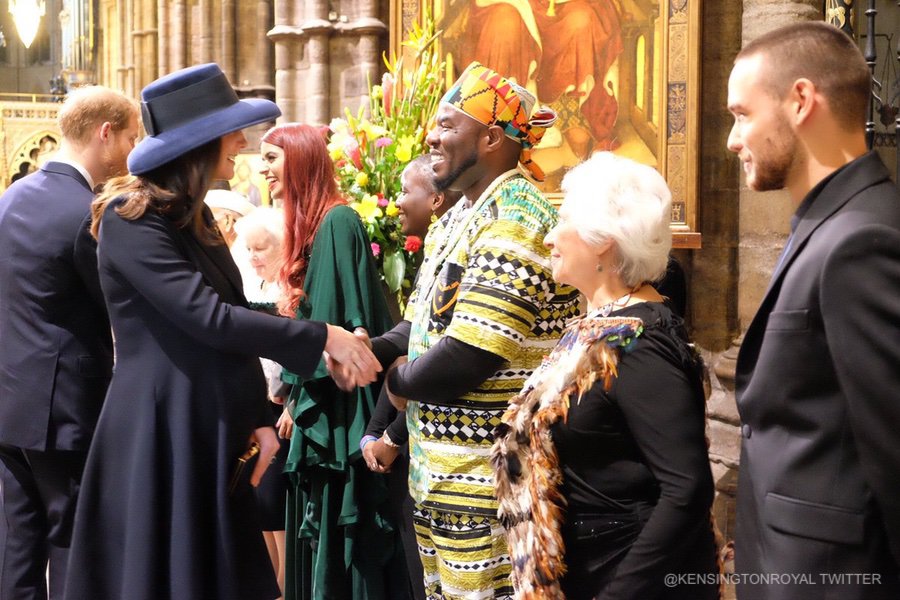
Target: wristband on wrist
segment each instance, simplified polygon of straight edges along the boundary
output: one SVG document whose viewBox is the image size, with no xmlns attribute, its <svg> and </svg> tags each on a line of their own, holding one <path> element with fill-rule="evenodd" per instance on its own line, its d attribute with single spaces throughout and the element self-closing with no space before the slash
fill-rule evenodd
<svg viewBox="0 0 900 600">
<path fill-rule="evenodd" d="M 388 434 L 386 430 L 382 436 L 382 440 L 385 445 L 392 448 L 399 448 L 399 445 L 394 442 L 391 439 Z"/>
<path fill-rule="evenodd" d="M 361 439 L 360 444 L 360 449 L 363 450 L 368 443 L 372 442 L 377 441 L 378 437 L 370 435 L 366 435 Z"/>
</svg>

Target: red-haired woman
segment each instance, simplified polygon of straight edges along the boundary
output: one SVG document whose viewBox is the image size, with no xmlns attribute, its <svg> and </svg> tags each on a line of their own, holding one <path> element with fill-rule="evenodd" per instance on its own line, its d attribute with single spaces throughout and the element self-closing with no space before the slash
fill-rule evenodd
<svg viewBox="0 0 900 600">
<path fill-rule="evenodd" d="M 292 387 L 287 407 L 294 424 L 286 470 L 291 480 L 288 497 L 285 599 L 290 600 L 326 597 L 368 599 L 392 598 L 383 576 L 396 539 L 393 533 L 380 530 L 376 504 L 384 499 L 384 482 L 367 470 L 358 447 L 377 395 L 367 387 L 348 393 L 340 391 L 329 377 L 323 363 L 311 377 L 304 379 L 286 371 L 282 376 Z M 322 320 L 349 328 L 364 327 L 373 337 L 390 329 L 391 323 L 366 232 L 359 218 L 338 191 L 334 170 L 321 130 L 305 124 L 283 124 L 268 131 L 262 139 L 263 170 L 272 197 L 282 202 L 285 218 L 284 259 L 279 278 L 285 294 L 279 308 L 284 315 L 307 320 Z M 375 498 L 378 489 L 383 498 Z"/>
</svg>

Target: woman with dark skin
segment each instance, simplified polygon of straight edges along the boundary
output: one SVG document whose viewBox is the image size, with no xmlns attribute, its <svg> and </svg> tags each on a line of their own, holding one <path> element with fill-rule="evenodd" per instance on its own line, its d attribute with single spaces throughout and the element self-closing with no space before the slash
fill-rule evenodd
<svg viewBox="0 0 900 600">
<path fill-rule="evenodd" d="M 412 519 L 414 504 L 408 492 L 408 457 L 406 449 L 407 432 L 405 411 L 396 411 L 385 393 L 379 395 L 378 403 L 361 442 L 363 457 L 370 470 L 377 473 L 387 473 L 390 492 L 403 544 L 410 585 L 409 597 L 418 600 L 425 599 L 422 568 L 418 553 Z M 431 226 L 440 227 L 440 218 L 460 199 L 460 193 L 448 190 L 440 192 L 435 187 L 429 154 L 412 159 L 401 174 L 401 193 L 396 201 L 402 232 L 405 236 L 424 238 Z"/>
<path fill-rule="evenodd" d="M 241 128 L 276 118 L 281 112 L 266 100 L 239 100 L 218 65 L 208 64 L 177 71 L 150 84 L 142 92 L 144 124 L 149 134 L 128 157 L 129 176 L 110 181 L 93 208 L 93 231 L 98 240 L 99 275 L 116 343 L 116 365 L 87 460 L 76 517 L 66 588 L 68 600 L 188 598 L 216 598 L 220 600 L 272 600 L 280 594 L 258 524 L 254 494 L 239 466 L 253 440 L 259 445 L 258 459 L 248 478 L 256 486 L 279 447 L 266 401 L 266 386 L 258 358 L 263 355 L 306 375 L 314 370 L 324 353 L 353 370 L 362 386 L 375 379 L 378 365 L 363 341 L 342 328 L 322 323 L 294 321 L 252 311 L 242 293 L 239 273 L 203 199 L 211 180 L 232 178 L 235 157 L 246 144 Z"/>
<path fill-rule="evenodd" d="M 423 155 L 412 160 L 401 174 L 401 192 L 396 201 L 402 233 L 407 236 L 425 237 L 430 227 L 438 223 L 440 219 L 459 199 L 461 194 L 452 190 L 438 191 L 434 184 L 429 155 Z M 405 417 L 402 412 L 398 413 L 389 402 L 385 404 L 380 396 L 376 414 L 367 429 L 363 451 L 363 455 L 369 468 L 376 472 L 387 472 L 398 455 L 400 446 L 405 442 Z M 392 430 L 396 439 L 392 446 L 384 441 L 385 425 L 392 421 Z"/>
</svg>

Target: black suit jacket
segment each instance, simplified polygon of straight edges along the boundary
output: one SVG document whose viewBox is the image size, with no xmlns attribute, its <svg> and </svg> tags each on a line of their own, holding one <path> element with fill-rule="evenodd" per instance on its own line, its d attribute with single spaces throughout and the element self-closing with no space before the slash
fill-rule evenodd
<svg viewBox="0 0 900 600">
<path fill-rule="evenodd" d="M 879 158 L 871 152 L 847 165 L 811 192 L 815 198 L 797 225 L 793 238 L 742 344 L 737 366 L 736 395 L 743 426 L 737 514 L 736 569 L 739 574 L 808 574 L 815 584 L 739 586 L 740 599 L 852 599 L 900 598 L 900 354 L 900 195 Z M 876 574 L 881 586 L 846 577 L 831 585 L 820 573 Z"/>
<path fill-rule="evenodd" d="M 112 344 L 109 323 L 98 280 L 96 246 L 89 232 L 91 202 L 95 196 L 82 175 L 74 167 L 60 162 L 49 162 L 37 172 L 13 184 L 0 198 L 0 443 L 27 449 L 87 450 L 101 407 L 112 369 Z"/>
</svg>

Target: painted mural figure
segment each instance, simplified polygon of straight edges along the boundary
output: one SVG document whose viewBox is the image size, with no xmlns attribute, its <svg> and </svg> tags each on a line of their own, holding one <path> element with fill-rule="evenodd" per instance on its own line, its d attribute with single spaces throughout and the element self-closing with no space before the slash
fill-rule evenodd
<svg viewBox="0 0 900 600">
<path fill-rule="evenodd" d="M 612 90 L 604 83 L 611 68 L 622 52 L 621 17 L 623 12 L 619 1 L 572 0 L 450 0 L 443 23 L 448 49 L 457 53 L 456 63 L 464 65 L 476 60 L 508 75 L 537 95 L 541 102 L 552 105 L 560 116 L 558 127 L 563 139 L 549 130 L 544 145 L 560 145 L 565 141 L 579 162 L 595 151 L 614 150 L 617 145 L 613 129 L 618 116 L 618 102 Z M 479 27 L 468 27 L 469 23 L 478 23 Z"/>
</svg>

